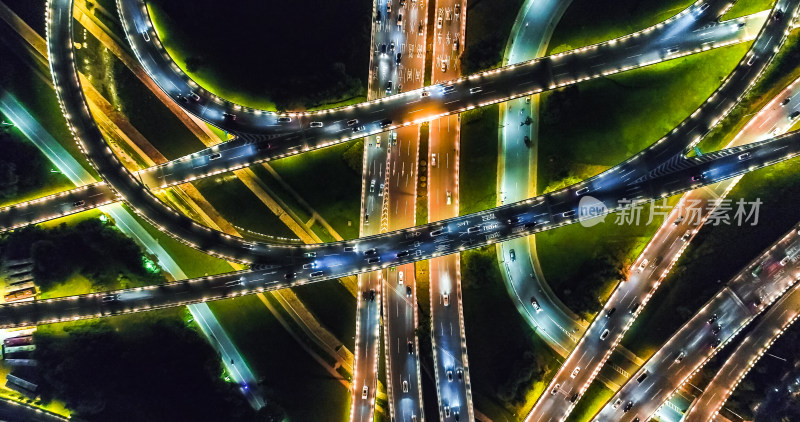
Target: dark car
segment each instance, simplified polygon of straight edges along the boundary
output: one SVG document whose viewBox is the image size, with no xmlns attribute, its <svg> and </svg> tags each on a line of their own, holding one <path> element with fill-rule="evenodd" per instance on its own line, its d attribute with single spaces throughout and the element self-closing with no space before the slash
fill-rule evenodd
<svg viewBox="0 0 800 422">
<path fill-rule="evenodd" d="M 237 119 L 237 116 L 231 113 L 227 113 L 227 112 L 222 114 L 225 120 L 229 120 L 234 121 Z"/>
<path fill-rule="evenodd" d="M 406 286 L 406 294 L 408 298 L 411 298 L 412 296 L 412 290 L 410 286 Z"/>
<path fill-rule="evenodd" d="M 374 289 L 371 289 L 369 292 L 369 300 L 374 302 L 376 293 Z"/>
<path fill-rule="evenodd" d="M 531 145 L 531 141 L 529 136 L 527 135 L 525 135 L 523 139 L 526 146 L 526 147 L 530 147 Z"/>
<path fill-rule="evenodd" d="M 800 111 L 796 111 L 792 113 L 789 116 L 790 119 L 794 119 L 800 116 Z"/>
<path fill-rule="evenodd" d="M 286 280 L 290 280 L 295 278 L 296 274 L 297 273 L 292 272 L 288 272 L 286 273 L 285 273 L 284 277 Z"/>
<path fill-rule="evenodd" d="M 402 258 L 408 256 L 410 253 L 407 249 L 396 254 L 397 259 L 398 258 Z"/>
<path fill-rule="evenodd" d="M 578 399 L 579 397 L 579 393 L 576 393 L 572 395 L 569 400 L 571 403 L 575 403 Z"/>
<path fill-rule="evenodd" d="M 719 338 L 716 338 L 710 347 L 715 348 L 720 345 L 721 341 Z"/>
<path fill-rule="evenodd" d="M 385 55 L 387 51 L 387 48 L 386 44 L 381 44 L 380 49 L 380 53 L 383 55 Z"/>
<path fill-rule="evenodd" d="M 624 412 L 627 412 L 631 410 L 633 406 L 634 403 L 632 401 L 628 401 L 628 402 L 624 408 Z"/>
<path fill-rule="evenodd" d="M 414 354 L 414 347 L 413 343 L 409 340 L 407 343 L 408 351 L 409 354 Z"/>
<path fill-rule="evenodd" d="M 370 256 L 377 254 L 377 250 L 374 248 L 373 248 L 366 250 L 363 255 Z"/>
<path fill-rule="evenodd" d="M 606 318 L 610 318 L 615 312 L 616 311 L 616 307 L 612 307 L 608 312 L 606 312 L 605 316 Z"/>
<path fill-rule="evenodd" d="M 719 333 L 721 330 L 721 326 L 717 324 L 714 324 L 712 327 L 712 332 L 714 335 L 719 334 Z"/>
<path fill-rule="evenodd" d="M 718 315 L 717 314 L 713 314 L 708 320 L 707 322 L 708 324 L 712 324 L 717 321 L 718 317 Z"/>
<path fill-rule="evenodd" d="M 400 64 L 401 63 L 402 53 L 397 53 L 396 58 L 396 64 Z"/>
<path fill-rule="evenodd" d="M 375 264 L 380 262 L 380 257 L 371 257 L 373 258 L 369 258 L 367 262 L 370 264 Z"/>
<path fill-rule="evenodd" d="M 80 200 L 73 202 L 73 206 L 76 207 L 80 207 L 85 205 L 85 201 L 83 200 Z"/>
</svg>

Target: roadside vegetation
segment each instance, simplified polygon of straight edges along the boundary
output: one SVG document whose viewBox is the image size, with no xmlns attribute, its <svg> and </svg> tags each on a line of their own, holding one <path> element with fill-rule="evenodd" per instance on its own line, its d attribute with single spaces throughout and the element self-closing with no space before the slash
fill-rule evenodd
<svg viewBox="0 0 800 422">
<path fill-rule="evenodd" d="M 527 414 L 559 366 L 559 358 L 535 333 L 519 314 L 509 296 L 498 268 L 494 246 L 462 252 L 462 287 L 464 319 L 470 364 L 470 370 L 475 406 L 493 420 L 517 420 L 519 415 Z"/>
<path fill-rule="evenodd" d="M 721 18 L 721 20 L 728 20 L 756 13 L 769 9 L 774 2 L 771 0 L 738 0 L 733 5 Z"/>
<path fill-rule="evenodd" d="M 643 29 L 667 19 L 692 4 L 694 0 L 620 0 L 608 1 L 586 0 L 573 0 L 572 4 L 568 7 L 554 32 L 549 45 L 547 55 L 570 50 L 612 39 Z"/>
<path fill-rule="evenodd" d="M 613 397 L 614 392 L 597 379 L 595 379 L 582 395 L 582 397 L 568 417 L 565 422 L 583 422 L 590 421 L 593 416 L 597 414 L 611 397 Z"/>
<path fill-rule="evenodd" d="M 284 110 L 298 110 L 355 99 L 365 99 L 369 64 L 372 3 L 353 0 L 334 2 L 319 0 L 289 2 L 272 0 L 220 7 L 219 2 L 211 0 L 189 1 L 158 0 L 147 2 L 151 17 L 162 41 L 177 64 L 203 87 L 225 98 L 251 107 Z"/>
<path fill-rule="evenodd" d="M 87 421 L 133 421 L 220 420 L 246 422 L 269 419 L 258 417 L 237 390 L 239 386 L 223 381 L 223 370 L 216 352 L 210 347 L 194 324 L 188 323 L 188 313 L 183 307 L 111 318 L 40 326 L 35 334 L 36 349 L 32 354 L 39 364 L 24 376 L 38 381 L 40 394 L 45 402 L 55 399 L 63 400 L 73 412 L 72 417 Z"/>
<path fill-rule="evenodd" d="M 498 141 L 499 110 L 497 104 L 461 113 L 461 118 L 459 180 L 459 215 L 464 215 L 492 208 L 496 206 L 497 197 Z"/>
<path fill-rule="evenodd" d="M 638 318 L 631 330 L 623 339 L 622 345 L 641 357 L 649 356 L 692 316 L 740 270 L 798 222 L 796 208 L 789 205 L 797 202 L 800 197 L 800 164 L 795 159 L 748 173 L 728 195 L 734 205 L 741 197 L 746 201 L 761 200 L 758 225 L 752 226 L 748 223 L 738 226 L 733 219 L 730 225 L 704 226 L 696 236 Z"/>
<path fill-rule="evenodd" d="M 467 75 L 500 66 L 507 41 L 513 25 L 524 0 L 475 0 L 467 3 L 467 13 L 465 47 L 461 57 L 462 74 Z"/>
</svg>

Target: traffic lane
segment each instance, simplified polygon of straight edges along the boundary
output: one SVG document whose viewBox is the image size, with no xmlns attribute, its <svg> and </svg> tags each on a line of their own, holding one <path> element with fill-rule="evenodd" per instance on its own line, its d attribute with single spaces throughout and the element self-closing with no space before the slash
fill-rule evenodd
<svg viewBox="0 0 800 422">
<path fill-rule="evenodd" d="M 770 347 L 772 343 L 797 318 L 797 310 L 800 305 L 800 284 L 795 284 L 791 291 L 785 295 L 762 316 L 757 326 L 753 328 L 749 335 L 743 340 L 693 404 L 686 415 L 686 422 L 697 422 L 710 420 L 719 410 L 734 390 L 740 381 L 755 364 L 766 349 Z"/>
<path fill-rule="evenodd" d="M 4 231 L 57 218 L 95 208 L 112 203 L 118 200 L 114 192 L 105 183 L 99 182 L 94 184 L 84 186 L 67 191 L 4 207 L 0 211 L 0 231 Z"/>
<path fill-rule="evenodd" d="M 361 295 L 358 299 L 357 306 L 356 364 L 353 385 L 351 413 L 353 421 L 371 421 L 373 412 L 377 387 L 378 349 L 380 339 L 379 332 L 381 294 L 380 287 L 380 272 L 371 272 L 359 275 L 359 285 L 362 289 Z M 368 388 L 365 399 L 364 395 L 364 387 Z"/>
<path fill-rule="evenodd" d="M 276 126 L 280 129 L 292 130 L 298 127 L 307 127 L 312 132 L 317 129 L 309 127 L 310 121 L 317 121 L 324 124 L 333 120 L 340 120 L 347 115 L 357 117 L 357 115 L 364 116 L 359 111 L 365 108 L 370 109 L 369 105 L 360 105 L 357 107 L 350 107 L 326 111 L 315 114 L 305 114 L 297 113 L 286 116 L 292 119 L 290 122 L 285 122 L 281 124 L 271 123 L 278 118 L 274 116 L 262 117 L 269 121 L 271 127 L 269 132 L 274 134 Z M 650 37 L 653 33 L 657 33 L 664 30 L 661 28 L 650 32 L 636 38 L 640 39 Z M 258 133 L 258 128 L 246 128 L 249 130 L 243 130 L 239 129 L 244 133 L 248 133 L 253 134 Z M 491 74 L 495 76 L 514 73 L 516 70 Z M 243 120 L 238 118 L 234 122 L 238 125 L 242 126 Z M 149 43 L 142 41 L 143 47 L 150 48 Z M 615 67 L 626 67 L 627 63 L 622 63 Z M 260 113 L 252 112 L 248 112 L 243 114 L 257 115 Z M 398 117 L 402 117 L 407 111 L 398 113 Z M 134 41 L 139 42 L 139 37 L 131 37 Z M 509 85 L 515 85 L 519 83 L 509 81 Z M 629 38 L 619 42 L 622 43 L 626 42 L 633 38 Z M 593 65 L 588 63 L 584 68 L 589 68 Z M 551 84 L 544 84 L 541 88 L 546 88 Z M 333 116 L 339 114 L 342 115 L 341 119 Z M 731 38 L 728 34 L 724 34 L 728 37 L 724 40 Z M 364 110 L 368 115 L 371 111 Z M 608 66 L 612 70 L 615 66 Z M 557 84 L 563 83 L 556 80 Z M 574 54 L 580 54 L 579 51 Z M 596 66 L 594 67 L 599 67 L 603 64 Z M 354 117 L 348 117 L 349 120 Z M 364 121 L 369 121 L 367 120 L 358 119 Z M 400 103 L 404 102 L 401 99 Z M 637 63 L 633 61 L 630 63 Z M 685 15 L 691 15 L 690 13 Z"/>
<path fill-rule="evenodd" d="M 617 399 L 634 403 L 630 406 L 644 417 L 652 414 L 674 390 L 710 357 L 719 345 L 724 345 L 743 327 L 768 305 L 785 292 L 799 278 L 795 273 L 800 266 L 795 262 L 786 262 L 779 271 L 769 271 L 767 280 L 761 280 L 752 274 L 758 264 L 770 261 L 779 262 L 785 257 L 787 247 L 797 243 L 798 232 L 794 229 L 774 244 L 736 275 L 721 292 L 716 295 L 655 354 L 636 375 L 637 384 L 629 381 L 599 415 L 606 417 L 618 410 L 612 406 Z M 761 284 L 759 291 L 748 287 L 755 284 Z M 645 373 L 646 381 L 640 381 Z M 680 367 L 673 364 L 686 365 Z"/>
</svg>

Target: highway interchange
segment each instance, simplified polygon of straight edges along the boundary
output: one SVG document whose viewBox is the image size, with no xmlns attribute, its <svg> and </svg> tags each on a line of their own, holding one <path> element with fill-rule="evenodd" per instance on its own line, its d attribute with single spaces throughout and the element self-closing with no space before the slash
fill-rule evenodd
<svg viewBox="0 0 800 422">
<path fill-rule="evenodd" d="M 645 202 L 688 191 L 702 196 L 701 185 L 725 192 L 718 183 L 795 156 L 799 151 L 794 133 L 770 139 L 779 123 L 759 132 L 742 136 L 729 149 L 692 158 L 682 156 L 727 114 L 765 69 L 789 32 L 791 19 L 770 19 L 764 14 L 706 26 L 724 8 L 720 1 L 696 4 L 661 25 L 631 37 L 514 66 L 422 90 L 412 68 L 424 64 L 424 56 L 385 60 L 382 44 L 395 41 L 398 50 L 420 35 L 415 29 L 422 18 L 406 12 L 405 29 L 384 15 L 373 24 L 374 53 L 370 93 L 377 99 L 367 104 L 315 113 L 281 115 L 246 109 L 216 98 L 170 66 L 139 1 L 118 2 L 135 52 L 159 86 L 199 117 L 239 135 L 237 139 L 134 175 L 127 171 L 107 146 L 88 112 L 71 57 L 71 0 L 49 0 L 48 43 L 55 86 L 71 129 L 105 182 L 34 202 L 29 206 L 0 209 L 4 230 L 123 199 L 142 216 L 189 245 L 231 260 L 253 264 L 252 270 L 138 289 L 0 306 L 0 326 L 7 327 L 109 315 L 188 304 L 361 273 L 359 285 L 367 300 L 359 300 L 359 332 L 364 331 L 363 358 L 355 373 L 368 374 L 371 386 L 360 420 L 368 420 L 373 412 L 380 302 L 388 319 L 384 329 L 400 334 L 385 336 L 388 364 L 404 367 L 388 385 L 393 414 L 403 421 L 422 414 L 419 361 L 408 350 L 417 350 L 415 292 L 408 297 L 403 286 L 414 286 L 414 261 L 433 258 L 431 292 L 433 327 L 449 325 L 449 335 L 435 334 L 434 344 L 449 344 L 437 353 L 454 357 L 436 359 L 441 419 L 448 419 L 451 396 L 468 403 L 468 382 L 449 384 L 450 371 L 466 368 L 466 355 L 459 296 L 457 252 L 581 221 L 580 198 L 589 193 L 604 205 L 603 213 L 616 211 L 621 198 Z M 751 51 L 706 103 L 664 138 L 614 168 L 574 186 L 532 199 L 517 191 L 517 202 L 458 218 L 457 206 L 457 113 L 478 106 L 504 101 L 694 52 L 755 38 Z M 353 241 L 301 246 L 246 242 L 199 225 L 162 205 L 147 188 L 159 188 L 366 135 L 361 238 Z M 616 292 L 609 303 L 628 310 L 634 303 L 644 304 L 661 279 L 656 267 L 664 265 L 664 275 L 691 238 L 683 239 L 674 211 L 657 235 L 666 249 L 653 253 L 663 258 L 629 280 L 630 292 Z M 585 390 L 624 331 L 605 342 L 591 341 L 604 326 L 629 327 L 636 309 L 593 324 L 575 350 L 587 349 L 594 360 L 585 363 L 578 379 L 558 381 L 575 369 L 568 359 L 550 386 L 569 399 Z M 428 158 L 430 224 L 415 227 L 413 202 L 416 197 L 419 134 L 414 123 L 431 120 L 431 154 Z M 554 314 L 570 320 L 549 331 L 552 341 L 570 351 L 575 345 L 572 317 L 543 297 L 546 315 Z M 530 420 L 560 419 L 568 414 L 575 400 L 552 400 L 547 394 L 535 407 Z M 676 387 L 661 389 L 663 400 L 640 400 L 639 387 L 629 382 L 620 393 L 637 399 L 636 413 L 652 414 Z M 434 46 L 434 64 L 440 63 L 441 76 L 455 76 L 456 61 Z M 726 315 L 725 336 L 753 317 L 723 306 Z M 463 26 L 451 11 L 444 46 L 451 48 L 456 30 L 463 45 Z M 794 16 L 798 1 L 778 1 L 774 10 Z M 753 296 L 753 291 L 734 291 L 736 279 L 728 286 L 732 297 Z M 393 2 L 393 10 L 413 10 L 410 2 Z M 397 390 L 407 391 L 410 380 L 412 401 L 403 401 Z M 390 96 L 400 83 L 413 91 Z M 443 385 L 458 387 L 444 399 Z M 772 113 L 763 119 L 786 119 L 785 114 Z M 360 382 L 355 382 L 354 399 L 361 394 Z M 403 67 L 411 68 L 411 79 L 404 77 Z M 538 312 L 525 311 L 538 323 Z M 524 309 L 527 293 L 518 295 Z M 687 34 L 674 40 L 677 30 Z M 687 32 L 702 26 L 708 30 Z"/>
</svg>

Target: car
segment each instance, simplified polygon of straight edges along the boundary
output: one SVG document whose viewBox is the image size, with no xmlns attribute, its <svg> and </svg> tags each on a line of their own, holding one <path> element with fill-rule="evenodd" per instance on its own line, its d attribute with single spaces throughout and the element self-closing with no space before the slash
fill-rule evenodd
<svg viewBox="0 0 800 422">
<path fill-rule="evenodd" d="M 376 141 L 376 148 L 380 148 L 381 140 L 381 136 L 379 135 L 377 135 L 375 139 Z"/>
<path fill-rule="evenodd" d="M 643 259 L 638 269 L 640 272 L 644 270 L 647 267 L 648 261 L 649 263 L 648 259 Z"/>
<path fill-rule="evenodd" d="M 573 217 L 576 215 L 576 211 L 575 210 L 571 210 L 561 213 L 562 217 L 567 218 Z"/>
<path fill-rule="evenodd" d="M 456 3 L 454 9 L 454 15 L 455 17 L 459 17 L 460 13 L 461 4 L 460 3 Z"/>
<path fill-rule="evenodd" d="M 721 341 L 719 338 L 717 338 L 712 342 L 711 347 L 714 348 L 718 347 L 720 345 Z"/>
<path fill-rule="evenodd" d="M 365 130 L 365 126 L 361 125 L 363 126 L 354 126 L 352 129 L 352 130 L 355 134 L 357 132 L 364 131 Z"/>
<path fill-rule="evenodd" d="M 404 272 L 402 271 L 398 271 L 398 284 L 402 285 L 404 281 Z"/>
<path fill-rule="evenodd" d="M 609 311 L 606 312 L 605 316 L 606 318 L 610 318 L 615 312 L 616 311 L 616 307 L 612 307 Z"/>
<path fill-rule="evenodd" d="M 453 380 L 453 372 L 451 368 L 449 371 L 448 369 L 446 373 L 448 382 L 452 382 Z"/>
<path fill-rule="evenodd" d="M 376 293 L 374 289 L 371 289 L 369 292 L 369 299 L 370 301 L 374 301 L 375 299 Z"/>
<path fill-rule="evenodd" d="M 197 102 L 201 101 L 200 100 L 200 98 L 198 94 L 194 92 L 191 92 L 189 95 L 189 97 L 192 101 Z"/>
<path fill-rule="evenodd" d="M 474 227 L 470 227 L 467 229 L 467 233 L 470 234 L 475 233 L 480 231 L 480 226 L 472 226 Z"/>
<path fill-rule="evenodd" d="M 375 16 L 375 20 L 376 22 L 380 22 L 382 19 L 382 15 L 380 11 L 377 11 Z"/>
<path fill-rule="evenodd" d="M 703 175 L 701 174 L 696 174 L 691 176 L 691 181 L 694 182 L 698 182 L 703 180 Z"/>
<path fill-rule="evenodd" d="M 681 241 L 685 242 L 689 240 L 692 234 L 692 230 L 687 230 L 681 238 Z"/>
<path fill-rule="evenodd" d="M 780 10 L 776 10 L 774 14 L 772 16 L 772 20 L 776 22 L 782 20 L 783 14 L 784 13 Z"/>
<path fill-rule="evenodd" d="M 365 214 L 364 217 L 364 224 L 369 224 L 369 216 L 370 216 L 369 214 Z"/>
<path fill-rule="evenodd" d="M 287 280 L 291 280 L 295 278 L 296 277 L 296 273 L 294 272 L 288 272 L 284 274 L 284 278 Z"/>
<path fill-rule="evenodd" d="M 721 330 L 721 326 L 718 324 L 714 324 L 712 327 L 712 333 L 715 335 L 719 334 L 719 333 Z"/>
<path fill-rule="evenodd" d="M 373 264 L 380 263 L 380 257 L 372 257 L 367 260 L 368 264 Z"/>
<path fill-rule="evenodd" d="M 751 154 L 750 152 L 746 152 L 741 154 L 737 157 L 739 161 L 741 161 L 745 160 L 749 158 Z"/>
<path fill-rule="evenodd" d="M 589 187 L 585 187 L 575 191 L 576 196 L 580 196 L 584 195 L 589 191 Z"/>
<path fill-rule="evenodd" d="M 423 36 L 424 32 L 424 27 L 421 21 L 418 27 L 418 36 Z"/>
<path fill-rule="evenodd" d="M 315 271 L 317 272 L 312 272 L 310 275 L 311 278 L 315 278 L 320 277 L 323 275 L 323 271 Z"/>
<path fill-rule="evenodd" d="M 555 384 L 553 388 L 551 390 L 551 395 L 553 395 L 557 394 L 560 388 L 560 384 Z"/>
<path fill-rule="evenodd" d="M 528 135 L 524 135 L 523 139 L 523 143 L 527 146 L 526 147 L 530 148 L 531 144 L 531 140 L 529 136 Z"/>
<path fill-rule="evenodd" d="M 426 90 L 423 90 L 420 94 L 421 97 L 428 97 L 430 94 L 430 92 Z"/>
<path fill-rule="evenodd" d="M 412 292 L 412 288 L 410 286 L 406 286 L 406 294 L 407 298 L 411 298 L 413 293 Z"/>
<path fill-rule="evenodd" d="M 408 391 L 408 382 L 407 380 L 403 380 L 402 387 L 402 391 L 405 393 L 409 392 Z"/>
<path fill-rule="evenodd" d="M 601 333 L 600 338 L 601 340 L 605 340 L 608 336 L 610 332 L 610 330 L 608 329 L 606 329 Z"/>
<path fill-rule="evenodd" d="M 649 373 L 646 369 L 637 379 L 637 383 L 641 383 L 648 377 Z"/>
<path fill-rule="evenodd" d="M 146 31 L 144 32 L 142 32 L 143 39 L 147 42 L 150 42 L 150 37 L 148 32 Z"/>
<path fill-rule="evenodd" d="M 710 4 L 706 3 L 702 5 L 701 5 L 698 10 L 700 12 L 702 12 L 708 9 L 709 5 Z"/>
<path fill-rule="evenodd" d="M 571 396 L 569 400 L 571 403 L 575 403 L 578 399 L 580 397 L 578 392 L 577 394 L 577 392 Z"/>
<path fill-rule="evenodd" d="M 303 257 L 309 258 L 313 258 L 317 256 L 316 252 L 308 252 L 303 254 Z"/>
<path fill-rule="evenodd" d="M 668 48 L 666 51 L 667 54 L 674 54 L 678 52 L 679 50 L 679 48 L 677 47 L 670 47 L 672 48 Z"/>
<path fill-rule="evenodd" d="M 712 324 L 716 322 L 718 320 L 718 316 L 716 313 L 712 315 L 707 321 L 708 324 Z"/>
<path fill-rule="evenodd" d="M 780 102 L 780 106 L 784 106 L 790 102 L 791 101 L 791 97 L 788 97 L 786 98 Z"/>
<path fill-rule="evenodd" d="M 221 153 L 214 153 L 209 156 L 209 160 L 215 160 L 220 158 L 221 157 Z"/>
<path fill-rule="evenodd" d="M 355 246 L 345 246 L 344 248 L 344 252 L 355 252 L 357 251 L 357 247 Z"/>
<path fill-rule="evenodd" d="M 287 117 L 286 116 L 282 117 L 279 117 L 277 120 L 278 123 L 288 123 L 292 121 L 291 117 Z"/>
<path fill-rule="evenodd" d="M 390 16 L 391 12 L 391 1 L 389 1 L 387 0 L 386 11 L 387 16 Z"/>
<path fill-rule="evenodd" d="M 451 93 L 455 90 L 455 86 L 453 85 L 446 85 L 442 87 L 442 94 L 445 95 Z"/>
<path fill-rule="evenodd" d="M 443 24 L 443 16 L 440 14 L 437 21 L 437 28 L 442 28 Z"/>
<path fill-rule="evenodd" d="M 431 156 L 431 163 L 430 161 L 431 167 L 436 167 L 437 159 L 437 155 L 436 153 L 432 153 Z"/>
<path fill-rule="evenodd" d="M 454 39 L 452 45 L 452 49 L 453 51 L 457 51 L 459 47 L 459 41 L 458 39 Z"/>
<path fill-rule="evenodd" d="M 443 407 L 443 412 L 445 417 L 448 418 L 451 416 L 451 410 L 449 405 L 445 404 Z"/>
<path fill-rule="evenodd" d="M 469 89 L 469 92 L 472 94 L 478 93 L 482 91 L 482 88 L 478 87 L 474 87 Z"/>
<path fill-rule="evenodd" d="M 795 111 L 789 115 L 789 118 L 793 120 L 799 116 L 800 116 L 800 111 Z"/>
<path fill-rule="evenodd" d="M 402 53 L 397 53 L 396 56 L 396 60 L 395 58 L 396 64 L 400 64 L 402 59 Z"/>
<path fill-rule="evenodd" d="M 371 179 L 370 184 L 369 192 L 372 193 L 374 192 L 375 186 L 375 179 Z"/>
<path fill-rule="evenodd" d="M 402 13 L 399 13 L 397 17 L 397 21 L 396 22 L 398 26 L 402 26 L 402 20 L 403 16 Z"/>
<path fill-rule="evenodd" d="M 185 103 L 185 104 L 189 102 L 189 100 L 181 94 L 178 94 L 176 97 L 180 102 Z"/>
<path fill-rule="evenodd" d="M 621 404 L 623 399 L 619 398 L 613 403 L 612 407 L 613 409 L 617 409 Z"/>
<path fill-rule="evenodd" d="M 351 119 L 346 122 L 347 126 L 353 126 L 357 124 L 358 124 L 359 120 L 357 119 Z"/>
<path fill-rule="evenodd" d="M 85 205 L 85 201 L 83 200 L 79 200 L 72 203 L 73 207 L 81 207 Z"/>
<path fill-rule="evenodd" d="M 408 354 L 414 354 L 414 346 L 412 342 L 412 341 L 408 340 L 407 343 Z"/>
<path fill-rule="evenodd" d="M 385 86 L 385 91 L 387 94 L 391 93 L 392 87 L 392 81 L 388 81 Z"/>
<path fill-rule="evenodd" d="M 407 250 L 403 250 L 405 251 L 398 252 L 396 255 L 397 258 L 402 258 L 407 256 L 411 253 Z"/>
<path fill-rule="evenodd" d="M 788 257 L 784 257 L 779 263 L 780 266 L 786 266 L 790 260 L 791 259 L 787 256 Z"/>
<path fill-rule="evenodd" d="M 458 368 L 456 371 L 457 377 L 459 381 L 463 381 L 463 370 L 462 368 Z"/>
<path fill-rule="evenodd" d="M 675 361 L 676 363 L 680 363 L 685 357 L 686 356 L 684 351 L 680 351 L 678 355 L 676 356 Z"/>
<path fill-rule="evenodd" d="M 377 249 L 375 248 L 371 248 L 367 250 L 364 253 L 365 256 L 372 256 L 377 254 Z"/>
<path fill-rule="evenodd" d="M 751 55 L 746 63 L 747 66 L 751 66 L 758 58 L 758 56 L 756 55 Z"/>
<path fill-rule="evenodd" d="M 119 294 L 111 294 L 103 297 L 102 300 L 104 302 L 113 302 L 119 300 Z"/>
<path fill-rule="evenodd" d="M 510 249 L 509 254 L 511 260 L 513 263 L 516 259 L 515 249 Z"/>
<path fill-rule="evenodd" d="M 385 119 L 380 122 L 380 126 L 381 128 L 385 128 L 389 127 L 392 123 L 392 120 L 390 119 Z M 391 84 L 391 81 L 388 83 Z M 390 84 L 389 86 L 391 86 Z"/>
<path fill-rule="evenodd" d="M 433 237 L 435 237 L 440 235 L 443 233 L 443 229 L 441 228 L 437 229 L 436 229 L 430 232 L 430 236 Z"/>
<path fill-rule="evenodd" d="M 678 225 L 684 220 L 684 215 L 680 214 L 673 222 L 673 225 L 677 226 Z"/>
<path fill-rule="evenodd" d="M 746 26 L 746 23 L 745 22 L 741 22 L 737 24 L 737 28 L 741 30 L 742 29 Z"/>
<path fill-rule="evenodd" d="M 362 388 L 362 399 L 367 399 L 369 390 L 367 385 Z"/>
<path fill-rule="evenodd" d="M 581 369 L 580 367 L 576 367 L 572 372 L 570 376 L 570 378 L 574 379 L 579 373 Z"/>
<path fill-rule="evenodd" d="M 626 405 L 623 410 L 625 412 L 627 412 L 631 410 L 633 406 L 634 403 L 632 401 L 628 401 Z"/>
<path fill-rule="evenodd" d="M 440 68 L 443 73 L 447 71 L 447 59 L 442 59 L 441 63 L 441 67 Z"/>
<path fill-rule="evenodd" d="M 445 292 L 442 296 L 444 306 L 448 307 L 450 302 L 449 298 L 450 298 L 449 292 Z"/>
<path fill-rule="evenodd" d="M 446 203 L 447 205 L 451 205 L 452 201 L 452 193 L 449 191 L 447 191 L 446 194 Z"/>
<path fill-rule="evenodd" d="M 535 298 L 536 297 L 531 297 L 530 301 L 531 303 L 531 305 L 535 311 L 536 313 L 541 312 L 541 308 L 538 302 Z"/>
<path fill-rule="evenodd" d="M 314 121 L 310 123 L 310 127 L 315 128 L 323 127 L 323 122 Z"/>
<path fill-rule="evenodd" d="M 224 112 L 223 115 L 224 119 L 227 120 L 235 121 L 237 118 L 237 116 L 231 113 Z"/>
<path fill-rule="evenodd" d="M 390 52 L 394 52 L 395 50 L 395 42 L 393 41 L 391 41 L 389 45 L 389 50 Z"/>
<path fill-rule="evenodd" d="M 312 269 L 317 267 L 319 265 L 315 262 L 311 262 L 313 263 L 309 263 L 303 264 L 302 268 L 305 269 Z"/>
<path fill-rule="evenodd" d="M 381 55 L 386 55 L 387 53 L 387 46 L 384 42 L 382 45 L 381 43 L 379 50 Z"/>
<path fill-rule="evenodd" d="M 641 303 L 637 302 L 629 309 L 629 313 L 631 314 L 635 314 L 638 310 L 640 306 L 640 304 Z"/>
</svg>

